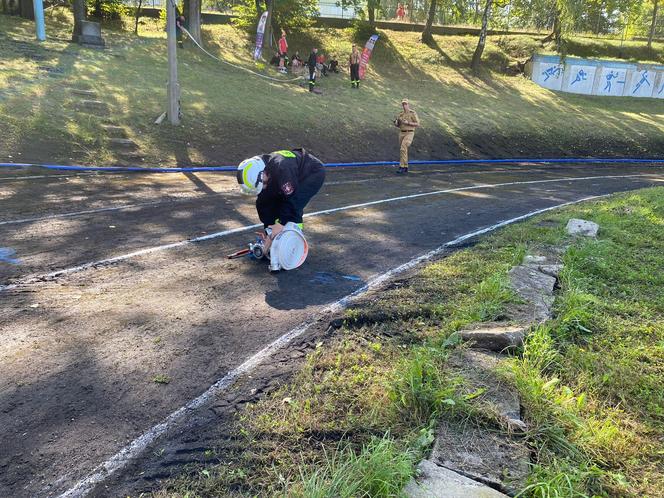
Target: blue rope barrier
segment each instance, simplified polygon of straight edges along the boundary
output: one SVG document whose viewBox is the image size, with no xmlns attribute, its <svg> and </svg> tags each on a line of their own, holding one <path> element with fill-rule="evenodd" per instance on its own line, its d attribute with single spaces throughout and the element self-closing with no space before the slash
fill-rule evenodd
<svg viewBox="0 0 664 498">
<path fill-rule="evenodd" d="M 525 163 L 540 164 L 603 163 L 664 164 L 664 158 L 589 158 L 513 158 L 491 159 L 458 159 L 436 160 L 422 160 L 410 161 L 410 165 L 456 165 L 479 164 L 512 164 Z M 29 168 L 33 167 L 51 170 L 70 171 L 113 172 L 166 173 L 205 172 L 227 172 L 236 171 L 237 166 L 182 167 L 165 168 L 161 167 L 113 166 L 92 166 L 22 163 L 0 163 L 0 168 Z M 325 163 L 326 168 L 356 167 L 394 166 L 399 165 L 399 161 L 375 161 L 371 162 Z"/>
</svg>

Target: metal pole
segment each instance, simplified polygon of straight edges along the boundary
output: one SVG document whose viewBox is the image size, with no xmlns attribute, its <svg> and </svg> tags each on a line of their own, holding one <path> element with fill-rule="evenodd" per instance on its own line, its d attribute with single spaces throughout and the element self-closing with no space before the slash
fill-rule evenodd
<svg viewBox="0 0 664 498">
<path fill-rule="evenodd" d="M 36 29 L 36 36 L 38 41 L 46 41 L 45 26 L 43 4 L 42 0 L 33 0 L 33 4 L 34 14 Z"/>
<path fill-rule="evenodd" d="M 167 87 L 168 101 L 167 113 L 169 121 L 172 125 L 179 125 L 179 121 L 180 108 L 179 110 L 180 91 L 178 82 L 177 65 L 176 15 L 176 11 L 174 5 L 174 0 L 167 0 L 167 32 L 168 54 L 169 78 Z"/>
</svg>

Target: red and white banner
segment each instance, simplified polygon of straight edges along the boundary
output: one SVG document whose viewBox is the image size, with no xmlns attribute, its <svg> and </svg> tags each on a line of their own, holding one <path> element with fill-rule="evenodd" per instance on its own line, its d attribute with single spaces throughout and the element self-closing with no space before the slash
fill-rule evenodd
<svg viewBox="0 0 664 498">
<path fill-rule="evenodd" d="M 265 28 L 268 15 L 268 11 L 265 11 L 261 16 L 258 25 L 257 32 L 256 45 L 254 53 L 254 60 L 257 60 L 261 57 L 263 40 L 264 36 Z"/>
<path fill-rule="evenodd" d="M 360 79 L 364 79 L 365 73 L 368 66 L 369 60 L 375 45 L 379 37 L 380 36 L 376 34 L 371 36 L 365 45 L 362 52 L 360 61 L 359 74 Z"/>
</svg>

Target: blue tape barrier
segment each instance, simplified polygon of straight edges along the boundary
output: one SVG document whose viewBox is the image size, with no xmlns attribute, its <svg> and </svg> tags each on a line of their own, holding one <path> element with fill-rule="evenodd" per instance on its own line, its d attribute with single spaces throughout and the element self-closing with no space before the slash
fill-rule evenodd
<svg viewBox="0 0 664 498">
<path fill-rule="evenodd" d="M 542 164 L 571 164 L 596 163 L 614 164 L 618 163 L 647 164 L 664 164 L 664 158 L 589 158 L 514 158 L 492 159 L 460 159 L 438 160 L 422 160 L 410 161 L 410 165 L 457 165 L 480 164 L 517 164 L 521 163 Z M 237 166 L 185 167 L 166 168 L 162 167 L 112 166 L 90 166 L 23 163 L 0 163 L 0 168 L 39 168 L 51 170 L 70 171 L 115 172 L 164 173 L 209 172 L 227 172 L 236 171 Z M 399 161 L 375 161 L 369 162 L 325 163 L 326 168 L 358 167 L 393 166 L 399 165 Z"/>
</svg>

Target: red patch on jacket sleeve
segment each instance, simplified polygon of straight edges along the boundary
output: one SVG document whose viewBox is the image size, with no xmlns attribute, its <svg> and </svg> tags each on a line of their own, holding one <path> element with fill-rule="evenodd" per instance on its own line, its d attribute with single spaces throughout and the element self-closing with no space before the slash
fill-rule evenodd
<svg viewBox="0 0 664 498">
<path fill-rule="evenodd" d="M 294 191 L 293 185 L 289 182 L 287 182 L 283 184 L 281 188 L 282 188 L 283 193 L 287 196 L 291 195 Z"/>
</svg>

